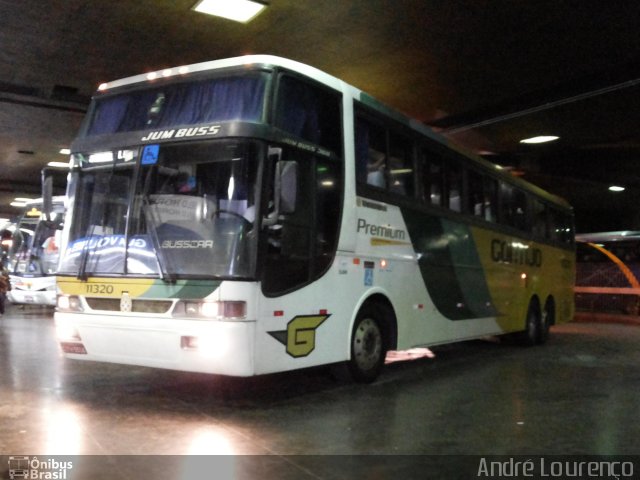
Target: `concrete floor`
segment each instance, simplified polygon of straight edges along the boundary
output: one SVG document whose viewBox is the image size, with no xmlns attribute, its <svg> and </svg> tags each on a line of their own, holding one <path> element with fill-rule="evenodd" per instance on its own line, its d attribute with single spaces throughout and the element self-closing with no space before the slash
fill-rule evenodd
<svg viewBox="0 0 640 480">
<path fill-rule="evenodd" d="M 364 468 L 375 473 L 364 478 L 411 478 L 421 462 L 442 473 L 440 461 L 423 455 L 639 455 L 640 424 L 637 420 L 640 409 L 640 325 L 577 323 L 554 327 L 548 345 L 528 348 L 491 341 L 468 342 L 433 349 L 436 357 L 390 364 L 376 384 L 362 385 L 335 380 L 325 368 L 245 379 L 237 379 L 116 365 L 71 361 L 60 357 L 55 340 L 51 309 L 10 306 L 0 321 L 0 455 L 60 456 L 65 455 L 92 455 L 100 457 L 76 457 L 76 478 L 200 478 L 193 472 L 216 471 L 219 478 L 352 478 Z M 176 457 L 184 454 L 237 455 L 241 457 Z M 423 464 L 420 478 L 439 478 L 438 474 L 426 477 Z M 0 456 L 0 479 L 5 463 Z"/>
</svg>

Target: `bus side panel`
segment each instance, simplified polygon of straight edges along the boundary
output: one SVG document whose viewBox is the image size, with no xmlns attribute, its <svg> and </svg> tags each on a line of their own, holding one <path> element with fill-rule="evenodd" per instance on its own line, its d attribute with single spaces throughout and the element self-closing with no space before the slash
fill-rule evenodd
<svg viewBox="0 0 640 480">
<path fill-rule="evenodd" d="M 374 294 L 381 294 L 389 300 L 396 316 L 399 349 L 442 343 L 503 332 L 497 323 L 492 309 L 486 305 L 488 293 L 480 263 L 469 230 L 459 224 L 440 225 L 433 229 L 427 228 L 427 235 L 411 238 L 403 215 L 398 207 L 359 199 L 351 232 L 342 232 L 356 236 L 356 253 L 340 252 L 325 275 L 308 286 L 284 295 L 260 300 L 256 333 L 256 373 L 266 373 L 344 361 L 349 358 L 351 332 L 359 307 Z M 450 254 L 448 262 L 439 264 L 433 260 L 435 250 L 442 242 L 458 234 L 457 243 L 452 252 L 460 254 L 468 249 L 466 260 L 454 263 Z M 456 285 L 464 300 L 450 294 L 451 289 L 439 290 L 435 293 L 444 297 L 435 302 L 424 278 L 425 273 L 433 276 L 432 284 Z M 423 241 L 425 247 L 416 252 L 415 245 Z M 442 310 L 454 313 L 449 318 Z M 436 224 L 442 220 L 434 216 Z M 457 310 L 465 310 L 462 316 Z M 470 308 L 477 309 L 469 314 Z"/>
<path fill-rule="evenodd" d="M 555 302 L 555 323 L 565 323 L 573 318 L 574 304 L 573 287 L 574 283 L 575 259 L 573 252 L 548 245 L 529 241 L 479 228 L 473 228 L 473 234 L 479 250 L 491 294 L 500 313 L 500 325 L 506 331 L 523 330 L 526 313 L 532 298 L 537 297 L 542 308 L 550 297 Z"/>
</svg>

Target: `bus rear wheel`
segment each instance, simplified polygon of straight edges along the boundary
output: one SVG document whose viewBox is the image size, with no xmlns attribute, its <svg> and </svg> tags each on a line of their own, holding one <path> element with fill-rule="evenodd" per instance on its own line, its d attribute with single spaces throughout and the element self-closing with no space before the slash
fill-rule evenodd
<svg viewBox="0 0 640 480">
<path fill-rule="evenodd" d="M 351 376 L 356 382 L 371 383 L 378 377 L 383 367 L 387 349 L 382 326 L 385 308 L 380 305 L 369 305 L 363 307 L 356 318 L 351 339 L 351 357 L 347 365 Z"/>
<path fill-rule="evenodd" d="M 549 326 L 549 316 L 547 311 L 542 312 L 538 303 L 535 298 L 531 300 L 528 309 L 525 324 L 525 330 L 519 334 L 519 341 L 524 345 L 531 346 L 541 344 L 545 342 L 548 336 Z"/>
</svg>

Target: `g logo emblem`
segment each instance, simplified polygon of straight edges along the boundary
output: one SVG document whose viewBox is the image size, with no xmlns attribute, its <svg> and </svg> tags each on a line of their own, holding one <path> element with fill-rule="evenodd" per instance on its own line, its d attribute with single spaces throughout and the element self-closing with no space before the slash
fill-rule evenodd
<svg viewBox="0 0 640 480">
<path fill-rule="evenodd" d="M 331 315 L 301 315 L 293 318 L 287 325 L 287 331 L 280 331 L 268 332 L 271 336 L 287 347 L 286 351 L 291 357 L 298 358 L 308 356 L 315 348 L 316 329 Z"/>
</svg>

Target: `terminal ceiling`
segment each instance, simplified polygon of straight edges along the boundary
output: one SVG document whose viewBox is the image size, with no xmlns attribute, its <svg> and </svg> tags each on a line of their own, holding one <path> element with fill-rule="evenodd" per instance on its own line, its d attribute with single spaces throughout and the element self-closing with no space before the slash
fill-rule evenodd
<svg viewBox="0 0 640 480">
<path fill-rule="evenodd" d="M 271 0 L 268 8 L 247 25 L 191 11 L 196 0 L 121 0 L 114 2 L 75 0 L 0 0 L 0 218 L 19 213 L 8 204 L 16 197 L 38 197 L 40 169 L 50 161 L 67 161 L 59 150 L 70 145 L 93 91 L 102 82 L 152 70 L 251 53 L 275 54 L 310 64 L 361 88 L 387 104 L 434 127 L 462 145 L 565 198 L 575 205 L 579 231 L 640 228 L 640 215 L 635 213 L 640 202 L 640 1 L 623 1 L 387 0 Z M 547 144 L 523 145 L 519 140 L 538 135 L 558 135 L 560 139 Z M 612 183 L 627 188 L 616 195 L 607 190 Z M 64 185 L 64 174 L 59 175 L 58 186 Z"/>
</svg>

